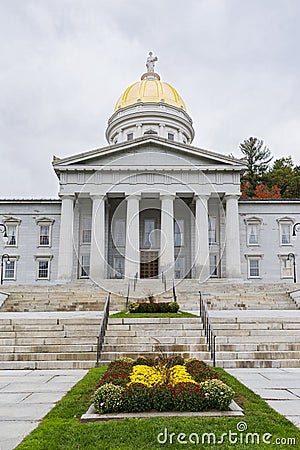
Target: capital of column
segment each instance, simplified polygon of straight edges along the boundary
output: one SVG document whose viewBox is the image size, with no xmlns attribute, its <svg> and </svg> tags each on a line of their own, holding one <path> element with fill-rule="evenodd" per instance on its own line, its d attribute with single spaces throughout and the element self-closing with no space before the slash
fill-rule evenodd
<svg viewBox="0 0 300 450">
<path fill-rule="evenodd" d="M 90 197 L 93 201 L 96 200 L 104 200 L 106 198 L 106 194 L 98 194 L 90 193 Z"/>
<path fill-rule="evenodd" d="M 176 196 L 175 194 L 164 193 L 160 193 L 160 199 L 163 200 L 175 200 Z"/>
<path fill-rule="evenodd" d="M 226 192 L 224 197 L 226 201 L 232 199 L 238 200 L 240 197 L 240 195 L 236 194 L 226 194 Z"/>
<path fill-rule="evenodd" d="M 209 200 L 210 196 L 209 194 L 194 194 L 194 198 L 197 202 L 197 200 L 200 201 L 204 202 Z"/>
<path fill-rule="evenodd" d="M 126 200 L 126 201 L 133 200 L 140 200 L 141 198 L 141 193 L 134 193 L 136 194 L 131 194 L 127 195 Z"/>
<path fill-rule="evenodd" d="M 60 193 L 59 196 L 62 200 L 66 199 L 73 200 L 75 199 L 75 194 L 69 193 Z"/>
</svg>

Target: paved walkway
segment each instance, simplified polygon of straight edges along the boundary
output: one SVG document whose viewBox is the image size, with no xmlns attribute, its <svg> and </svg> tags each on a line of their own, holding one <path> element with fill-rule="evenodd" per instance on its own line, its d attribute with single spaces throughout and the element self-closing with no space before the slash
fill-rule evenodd
<svg viewBox="0 0 300 450">
<path fill-rule="evenodd" d="M 260 396 L 274 409 L 291 421 L 300 429 L 300 368 L 285 368 L 277 369 L 271 368 L 269 369 L 225 369 L 231 374 L 253 391 Z"/>
<path fill-rule="evenodd" d="M 87 370 L 0 370 L 0 450 L 10 450 L 15 448 L 23 439 L 27 435 L 38 426 L 41 420 L 55 405 L 87 372 Z"/>
</svg>

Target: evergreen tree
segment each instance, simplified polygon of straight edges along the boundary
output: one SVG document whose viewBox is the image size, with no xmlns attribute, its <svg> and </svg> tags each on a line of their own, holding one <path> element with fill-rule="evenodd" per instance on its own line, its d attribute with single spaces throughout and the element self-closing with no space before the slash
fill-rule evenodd
<svg viewBox="0 0 300 450">
<path fill-rule="evenodd" d="M 245 160 L 247 169 L 242 178 L 242 186 L 247 186 L 247 191 L 246 195 L 249 197 L 253 197 L 255 189 L 257 185 L 266 181 L 266 175 L 268 168 L 268 166 L 273 157 L 272 156 L 270 151 L 264 144 L 263 140 L 259 140 L 258 138 L 251 137 L 240 144 L 240 148 L 241 152 L 245 155 Z"/>
<path fill-rule="evenodd" d="M 271 187 L 275 185 L 278 185 L 281 191 L 282 197 L 287 198 L 300 198 L 300 167 L 298 166 L 294 167 L 294 163 L 291 157 L 292 156 L 280 158 L 274 161 L 274 163 L 267 176 L 268 186 Z"/>
</svg>

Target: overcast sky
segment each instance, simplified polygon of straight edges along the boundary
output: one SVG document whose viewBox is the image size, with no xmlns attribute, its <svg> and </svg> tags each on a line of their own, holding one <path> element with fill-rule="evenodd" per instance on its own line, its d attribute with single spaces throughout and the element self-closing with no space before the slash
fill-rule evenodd
<svg viewBox="0 0 300 450">
<path fill-rule="evenodd" d="M 115 102 L 127 86 L 138 80 L 145 69 L 146 54 L 151 50 L 159 59 L 156 69 L 163 81 L 171 83 L 184 98 L 196 132 L 193 145 L 240 157 L 239 143 L 251 135 L 263 139 L 275 158 L 291 155 L 296 164 L 300 164 L 300 51 L 300 0 L 294 0 L 100 0 L 0 0 L 0 198 L 24 198 L 57 197 L 58 185 L 51 164 L 53 154 L 62 157 L 107 145 L 104 135 L 108 118 L 112 114 Z"/>
</svg>

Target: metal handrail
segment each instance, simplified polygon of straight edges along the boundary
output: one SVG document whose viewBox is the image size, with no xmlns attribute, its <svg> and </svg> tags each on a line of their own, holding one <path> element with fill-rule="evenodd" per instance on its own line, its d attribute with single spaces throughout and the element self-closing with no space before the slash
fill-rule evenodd
<svg viewBox="0 0 300 450">
<path fill-rule="evenodd" d="M 103 314 L 100 325 L 97 338 L 97 357 L 96 366 L 98 367 L 100 362 L 101 354 L 103 345 L 109 317 L 109 309 L 111 293 L 109 292 L 108 292 L 104 308 Z"/>
<path fill-rule="evenodd" d="M 173 301 L 176 302 L 177 302 L 177 298 L 175 286 L 174 279 L 173 280 L 173 288 L 172 286 L 173 294 Z"/>
<path fill-rule="evenodd" d="M 214 367 L 216 364 L 216 335 L 211 321 L 206 303 L 202 294 L 200 290 L 199 292 L 200 300 L 200 315 L 202 322 L 208 346 L 211 356 L 212 361 Z"/>
<path fill-rule="evenodd" d="M 133 286 L 135 292 L 136 288 L 136 287 L 138 279 L 138 272 L 136 272 L 134 279 L 134 283 Z"/>
<path fill-rule="evenodd" d="M 167 282 L 166 277 L 163 271 L 161 274 L 161 276 L 162 282 L 164 286 L 164 290 L 166 293 L 167 289 Z"/>
<path fill-rule="evenodd" d="M 126 300 L 125 308 L 127 311 L 129 303 L 130 289 L 130 280 L 128 283 L 127 293 Z"/>
</svg>

